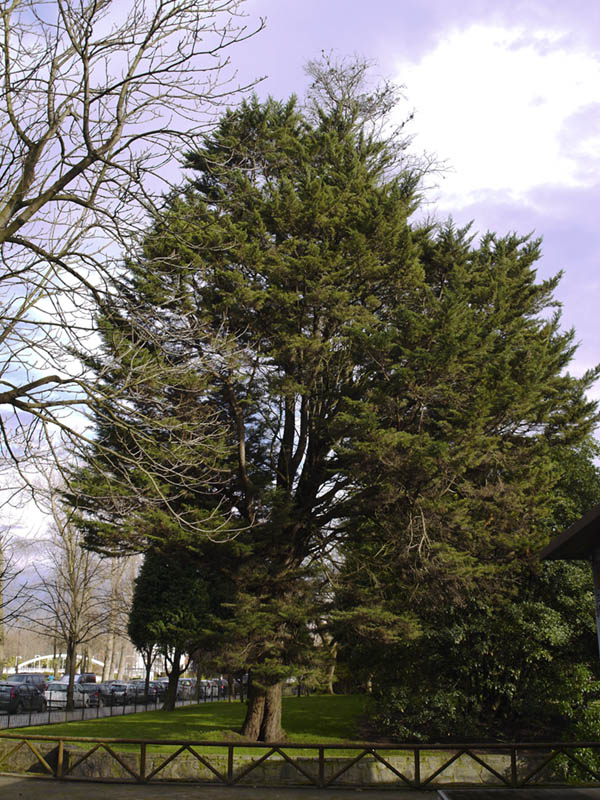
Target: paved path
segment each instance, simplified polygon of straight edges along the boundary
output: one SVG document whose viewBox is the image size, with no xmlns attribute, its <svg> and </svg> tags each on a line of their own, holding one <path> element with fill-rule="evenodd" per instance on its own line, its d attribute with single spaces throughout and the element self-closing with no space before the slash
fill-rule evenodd
<svg viewBox="0 0 600 800">
<path fill-rule="evenodd" d="M 98 783 L 71 780 L 63 782 L 51 779 L 28 778 L 0 776 L 0 800 L 391 800 L 435 800 L 437 794 L 430 792 L 403 790 L 398 791 L 343 789 L 321 790 L 309 788 L 261 788 L 194 785 L 151 784 L 144 786 L 113 783 Z"/>
<path fill-rule="evenodd" d="M 320 790 L 312 788 L 262 788 L 195 785 L 150 784 L 145 786 L 115 783 L 101 783 L 78 780 L 60 781 L 48 779 L 0 776 L 0 800 L 389 800 L 436 800 L 440 796 L 435 792 L 405 790 L 336 789 Z M 512 790 L 492 789 L 448 791 L 447 797 L 459 800 L 539 800 L 600 800 L 600 788 L 588 789 L 542 789 Z"/>
<path fill-rule="evenodd" d="M 439 794 L 440 800 L 597 800 L 600 796 L 600 789 L 567 789 L 563 788 L 551 789 L 484 789 L 454 790 L 449 789 L 441 790 Z"/>
</svg>

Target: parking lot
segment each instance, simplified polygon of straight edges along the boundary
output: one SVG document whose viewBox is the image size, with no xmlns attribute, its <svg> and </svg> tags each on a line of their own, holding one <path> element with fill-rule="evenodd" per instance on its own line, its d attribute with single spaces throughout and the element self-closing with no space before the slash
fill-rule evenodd
<svg viewBox="0 0 600 800">
<path fill-rule="evenodd" d="M 78 673 L 74 675 L 73 685 L 72 710 L 66 711 L 69 680 L 69 675 L 53 680 L 39 672 L 24 672 L 10 675 L 0 681 L 0 730 L 132 714 L 161 707 L 167 694 L 168 678 L 160 678 L 146 683 L 143 679 L 99 681 L 94 673 Z M 177 683 L 176 706 L 216 701 L 228 698 L 229 688 L 227 681 L 220 677 L 210 679 L 180 678 Z M 239 681 L 233 681 L 232 688 L 234 700 L 243 688 Z"/>
<path fill-rule="evenodd" d="M 0 729 L 5 729 L 29 726 L 35 726 L 59 723 L 69 721 L 93 719 L 137 713 L 160 707 L 161 701 L 145 704 L 142 698 L 132 703 L 121 705 L 102 705 L 77 708 L 68 712 L 64 708 L 56 709 L 49 708 L 43 712 L 27 711 L 20 713 L 12 713 L 0 712 Z M 226 698 L 212 697 L 197 700 L 193 698 L 176 701 L 176 707 L 206 702 L 217 702 Z"/>
</svg>

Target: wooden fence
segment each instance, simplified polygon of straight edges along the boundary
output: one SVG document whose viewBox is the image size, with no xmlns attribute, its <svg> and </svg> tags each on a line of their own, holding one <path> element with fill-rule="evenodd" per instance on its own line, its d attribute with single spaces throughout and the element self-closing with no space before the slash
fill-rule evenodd
<svg viewBox="0 0 600 800">
<path fill-rule="evenodd" d="M 384 743 L 296 744 L 270 744 L 246 742 L 151 740 L 30 735 L 25 732 L 0 733 L 0 772 L 58 779 L 117 780 L 140 783 L 171 781 L 233 785 L 336 787 L 437 789 L 454 786 L 533 788 L 552 786 L 600 786 L 600 774 L 594 766 L 600 762 L 600 742 L 543 743 L 395 744 Z"/>
</svg>

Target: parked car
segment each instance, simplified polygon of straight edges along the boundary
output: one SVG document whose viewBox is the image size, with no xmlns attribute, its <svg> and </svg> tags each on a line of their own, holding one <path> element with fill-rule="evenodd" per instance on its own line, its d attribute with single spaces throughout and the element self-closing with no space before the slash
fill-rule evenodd
<svg viewBox="0 0 600 800">
<path fill-rule="evenodd" d="M 43 693 L 35 684 L 30 675 L 23 674 L 21 675 L 12 675 L 0 683 L 0 710 L 4 710 L 8 713 L 20 713 L 24 711 L 44 711 L 46 708 L 46 700 Z"/>
<path fill-rule="evenodd" d="M 166 695 L 167 688 L 168 684 L 160 680 L 156 680 L 152 682 L 156 688 L 158 700 L 163 700 Z"/>
<path fill-rule="evenodd" d="M 195 691 L 196 681 L 193 679 L 187 678 L 183 678 L 178 680 L 178 690 L 180 690 L 182 699 L 189 699 L 195 697 Z"/>
<path fill-rule="evenodd" d="M 130 702 L 137 703 L 145 703 L 145 680 L 139 680 L 137 681 L 133 681 L 128 684 L 129 690 Z M 156 703 L 160 696 L 159 692 L 159 688 L 154 681 L 150 681 L 148 687 L 148 703 Z"/>
<path fill-rule="evenodd" d="M 167 691 L 168 687 L 169 680 L 168 676 L 163 678 L 159 678 L 157 682 L 161 684 L 164 688 L 164 692 L 162 697 L 166 696 Z M 177 701 L 178 700 L 182 699 L 182 694 L 183 690 L 181 686 L 180 686 L 178 681 L 176 697 Z"/>
<path fill-rule="evenodd" d="M 38 672 L 33 673 L 17 673 L 9 675 L 5 680 L 12 683 L 24 683 L 28 685 L 32 685 L 39 689 L 42 694 L 45 691 L 48 685 L 48 680 L 45 673 Z"/>
<path fill-rule="evenodd" d="M 97 676 L 93 673 L 76 673 L 74 676 L 74 683 L 81 684 L 97 684 Z M 61 682 L 68 682 L 70 675 L 65 673 L 60 679 Z"/>
<path fill-rule="evenodd" d="M 150 681 L 150 686 L 151 696 L 155 698 L 155 702 L 163 699 L 166 693 L 166 686 L 158 681 Z"/>
<path fill-rule="evenodd" d="M 205 679 L 200 680 L 199 697 L 201 699 L 205 699 L 205 700 L 218 698 L 218 686 L 213 680 Z"/>
<path fill-rule="evenodd" d="M 50 708 L 65 708 L 67 704 L 68 681 L 59 680 L 51 682 L 44 696 Z M 90 693 L 85 691 L 82 684 L 75 683 L 73 687 L 73 704 L 75 708 L 89 707 L 91 703 Z"/>
<path fill-rule="evenodd" d="M 74 684 L 80 687 L 82 691 L 89 695 L 89 705 L 93 706 L 97 706 L 99 702 L 99 693 L 96 675 L 93 673 L 77 673 L 74 677 Z M 60 680 L 61 683 L 68 683 L 70 675 L 64 674 Z"/>
<path fill-rule="evenodd" d="M 129 701 L 128 684 L 124 682 L 113 681 L 96 684 L 98 691 L 98 701 L 101 706 L 105 706 L 126 705 Z"/>
</svg>

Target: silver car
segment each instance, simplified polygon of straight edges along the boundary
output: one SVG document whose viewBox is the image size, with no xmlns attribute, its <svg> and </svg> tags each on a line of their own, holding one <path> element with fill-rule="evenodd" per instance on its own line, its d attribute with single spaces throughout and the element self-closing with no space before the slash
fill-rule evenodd
<svg viewBox="0 0 600 800">
<path fill-rule="evenodd" d="M 50 708 L 65 708 L 67 704 L 67 698 L 68 682 L 55 681 L 49 684 L 49 688 L 45 691 L 44 696 Z M 89 707 L 90 703 L 90 695 L 84 691 L 79 684 L 74 684 L 73 689 L 73 701 L 74 707 Z"/>
</svg>

